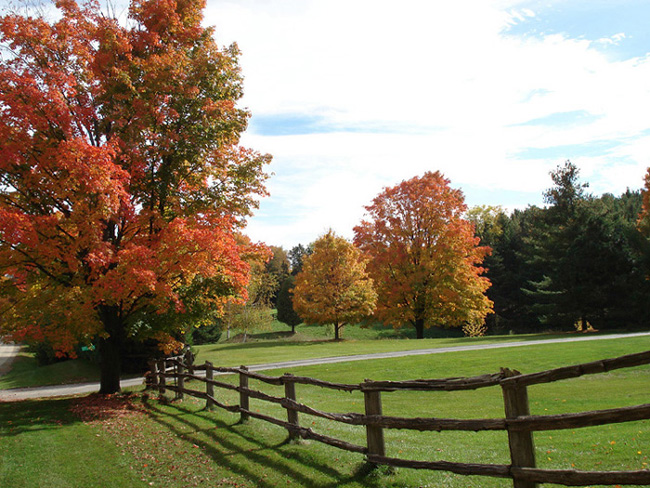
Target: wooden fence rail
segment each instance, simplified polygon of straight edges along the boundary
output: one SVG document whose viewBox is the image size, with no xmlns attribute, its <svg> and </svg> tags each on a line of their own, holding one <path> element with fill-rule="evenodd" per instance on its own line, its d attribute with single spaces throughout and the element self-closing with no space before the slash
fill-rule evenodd
<svg viewBox="0 0 650 488">
<path fill-rule="evenodd" d="M 150 385 L 162 394 L 169 390 L 175 392 L 175 398 L 181 400 L 187 395 L 206 400 L 206 409 L 217 407 L 240 414 L 241 422 L 253 417 L 287 429 L 290 438 L 310 439 L 348 451 L 364 454 L 370 464 L 421 469 L 450 471 L 457 474 L 486 476 L 512 479 L 514 488 L 535 488 L 540 483 L 554 483 L 569 486 L 585 486 L 591 484 L 650 485 L 650 470 L 628 471 L 586 471 L 539 469 L 535 463 L 534 431 L 570 429 L 650 419 L 650 404 L 586 412 L 542 416 L 530 414 L 527 386 L 547 383 L 625 368 L 650 364 L 650 351 L 630 355 L 525 375 L 503 368 L 499 373 L 466 378 L 426 379 L 397 382 L 367 380 L 359 384 L 341 384 L 287 374 L 277 377 L 252 372 L 245 366 L 234 368 L 214 367 L 209 361 L 202 365 L 185 364 L 182 357 L 169 358 L 151 363 Z M 384 429 L 407 429 L 421 431 L 507 431 L 511 460 L 509 465 L 460 463 L 444 461 L 418 461 L 387 457 L 385 452 Z M 452 391 L 473 390 L 493 386 L 501 386 L 505 414 L 505 418 L 485 419 L 408 418 L 382 415 L 381 393 L 400 391 Z M 296 383 L 341 391 L 361 391 L 364 397 L 365 413 L 330 413 L 299 403 L 296 396 Z M 315 432 L 300 425 L 299 414 L 305 414 L 345 424 L 366 426 L 366 446 L 361 446 Z M 250 398 L 277 404 L 286 409 L 287 419 L 283 420 L 250 410 Z M 250 388 L 249 379 L 284 387 L 284 396 L 278 397 Z M 226 405 L 215 397 L 215 388 L 239 392 L 239 405 Z M 214 379 L 215 373 L 239 375 L 238 386 Z M 189 380 L 204 382 L 205 391 L 186 388 L 184 383 Z"/>
</svg>

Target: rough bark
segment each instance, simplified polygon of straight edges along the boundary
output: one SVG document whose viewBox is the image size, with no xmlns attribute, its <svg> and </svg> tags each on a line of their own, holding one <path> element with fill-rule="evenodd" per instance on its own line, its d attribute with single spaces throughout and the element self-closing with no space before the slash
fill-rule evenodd
<svg viewBox="0 0 650 488">
<path fill-rule="evenodd" d="M 419 318 L 418 317 L 413 324 L 416 331 L 416 338 L 419 339 L 423 339 L 424 337 L 424 319 Z"/>
<path fill-rule="evenodd" d="M 335 338 L 334 336 L 335 341 L 337 341 L 341 340 L 342 336 L 342 331 L 344 324 L 336 323 L 334 325 L 334 330 Z"/>
<path fill-rule="evenodd" d="M 124 327 L 117 307 L 101 306 L 99 310 L 101 319 L 108 337 L 100 338 L 98 345 L 100 365 L 100 394 L 112 394 L 120 391 L 120 381 L 122 361 L 122 343 Z"/>
</svg>

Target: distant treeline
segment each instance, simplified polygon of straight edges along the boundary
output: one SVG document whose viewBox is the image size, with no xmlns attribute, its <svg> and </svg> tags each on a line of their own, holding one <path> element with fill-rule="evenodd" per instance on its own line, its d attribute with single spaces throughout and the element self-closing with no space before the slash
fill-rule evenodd
<svg viewBox="0 0 650 488">
<path fill-rule="evenodd" d="M 516 210 L 508 215 L 498 207 L 474 207 L 467 215 L 476 225 L 476 232 L 482 244 L 492 247 L 492 254 L 485 259 L 486 275 L 492 284 L 487 294 L 494 303 L 494 314 L 487 317 L 490 332 L 557 330 L 571 330 L 575 328 L 616 329 L 648 327 L 650 315 L 650 242 L 637 228 L 643 200 L 642 192 L 629 190 L 619 196 L 608 194 L 597 197 L 587 193 L 588 184 L 580 181 L 577 167 L 568 161 L 551 173 L 554 186 L 544 193 L 545 208 L 530 206 L 524 210 Z"/>
</svg>

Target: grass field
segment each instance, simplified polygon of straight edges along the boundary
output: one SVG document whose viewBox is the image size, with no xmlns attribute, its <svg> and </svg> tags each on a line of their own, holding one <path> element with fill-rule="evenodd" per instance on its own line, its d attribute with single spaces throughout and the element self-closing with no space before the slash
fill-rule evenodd
<svg viewBox="0 0 650 488">
<path fill-rule="evenodd" d="M 326 349 L 328 344 L 334 350 L 340 345 L 340 351 L 349 351 L 345 354 L 354 354 L 355 345 L 360 341 L 369 343 L 366 348 L 375 344 L 380 348 L 401 347 L 402 339 L 409 337 L 410 330 L 398 331 L 381 327 L 370 328 L 346 327 L 346 340 L 335 344 L 329 339 L 333 334 L 327 327 L 303 325 L 297 328 L 297 334 L 291 335 L 288 327 L 280 322 L 274 321 L 269 329 L 261 330 L 252 330 L 246 343 L 241 344 L 241 336 L 237 337 L 233 332 L 233 339 L 227 342 L 225 335 L 217 345 L 196 346 L 196 351 L 201 355 L 197 360 L 203 361 L 208 360 L 220 361 L 225 355 L 229 359 L 221 365 L 240 365 L 244 360 L 247 365 L 264 358 L 266 353 L 271 357 L 291 357 L 303 355 L 310 358 L 308 351 L 313 345 L 320 356 L 329 354 Z M 38 366 L 35 355 L 23 348 L 8 374 L 0 376 L 0 390 L 6 389 L 99 381 L 99 372 L 97 364 L 87 360 L 76 359 L 44 366 Z M 459 331 L 444 331 L 430 330 L 427 334 L 432 337 L 439 335 L 459 335 Z M 394 339 L 383 342 L 375 339 Z M 260 348 L 268 352 L 259 354 Z"/>
<path fill-rule="evenodd" d="M 209 361 L 216 365 L 227 366 L 252 365 L 279 362 L 296 359 L 309 359 L 367 354 L 387 352 L 486 344 L 491 344 L 515 342 L 524 342 L 567 337 L 567 335 L 547 334 L 529 334 L 525 335 L 491 336 L 473 338 L 459 337 L 413 340 L 377 340 L 367 339 L 349 340 L 338 342 L 324 340 L 307 342 L 301 341 L 263 341 L 240 344 L 236 343 L 220 343 L 195 347 L 197 364 Z"/>
<path fill-rule="evenodd" d="M 432 329 L 426 331 L 425 339 L 413 340 L 412 328 L 395 330 L 378 326 L 366 328 L 346 326 L 343 340 L 338 342 L 331 340 L 333 334 L 327 327 L 300 325 L 295 335 L 290 334 L 288 327 L 276 321 L 269 330 L 253 331 L 246 343 L 241 343 L 241 336 L 235 336 L 229 341 L 223 337 L 217 344 L 194 346 L 198 362 L 210 361 L 219 366 L 229 366 L 250 365 L 290 360 L 421 349 L 459 345 L 521 341 L 532 341 L 566 336 L 566 334 L 541 334 L 490 336 L 478 338 L 465 338 L 460 331 Z M 0 390 L 6 389 L 99 381 L 98 364 L 78 359 L 45 366 L 38 366 L 34 354 L 22 350 L 8 374 L 0 376 Z"/>
<path fill-rule="evenodd" d="M 99 377 L 97 365 L 87 361 L 77 359 L 57 363 L 45 366 L 39 366 L 33 353 L 27 352 L 24 348 L 19 353 L 10 370 L 6 375 L 0 376 L 0 390 L 6 389 L 50 385 L 77 383 L 97 381 Z"/>
<path fill-rule="evenodd" d="M 221 411 L 206 412 L 202 403 L 191 399 L 165 406 L 139 393 L 118 408 L 100 403 L 96 397 L 0 404 L 0 487 L 64 486 L 69 487 L 112 486 L 220 486 L 249 488 L 282 486 L 327 487 L 510 487 L 508 480 L 457 476 L 445 473 L 399 469 L 394 473 L 364 473 L 362 456 L 312 442 L 299 444 L 287 443 L 285 430 L 255 419 L 238 425 L 238 416 Z M 472 375 L 495 372 L 502 366 L 530 372 L 650 350 L 650 337 L 529 346 L 508 349 L 463 352 L 305 367 L 280 371 L 354 384 L 366 378 L 398 380 Z M 539 467 L 592 470 L 648 469 L 650 422 L 644 421 L 570 431 L 544 432 L 535 435 L 537 462 Z M 580 378 L 529 389 L 532 414 L 575 412 L 649 403 L 650 368 L 645 367 Z M 413 459 L 508 463 L 506 436 L 502 433 L 414 433 L 402 431 L 386 431 L 387 455 Z M 487 418 L 503 416 L 501 393 L 497 387 L 475 392 L 437 393 L 387 393 L 382 396 L 385 415 L 467 418 Z M 323 410 L 335 412 L 362 411 L 364 402 L 360 394 L 337 393 L 298 385 L 297 400 Z M 360 444 L 366 442 L 363 428 L 341 425 L 301 415 L 301 424 L 320 432 Z M 284 411 L 252 399 L 251 408 L 284 418 Z M 222 399 L 237 403 L 236 398 L 220 393 Z M 257 355 L 262 346 L 250 347 Z M 267 391 L 280 395 L 272 386 Z M 250 387 L 263 388 L 254 381 Z M 237 356 L 247 349 L 240 347 Z"/>
</svg>

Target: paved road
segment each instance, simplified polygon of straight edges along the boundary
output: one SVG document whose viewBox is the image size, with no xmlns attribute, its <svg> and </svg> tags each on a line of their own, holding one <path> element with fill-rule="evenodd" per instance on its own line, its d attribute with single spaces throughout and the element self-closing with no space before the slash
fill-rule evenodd
<svg viewBox="0 0 650 488">
<path fill-rule="evenodd" d="M 299 360 L 253 365 L 249 366 L 249 370 L 257 371 L 297 367 L 302 366 L 388 358 L 477 350 L 482 349 L 496 349 L 510 347 L 522 347 L 534 345 L 599 340 L 636 337 L 650 335 L 650 331 L 641 333 L 598 335 L 530 341 L 519 341 L 491 344 L 478 344 L 414 350 L 377 353 L 351 356 L 342 356 Z M 84 383 L 80 384 L 5 390 L 0 390 L 0 401 L 11 401 L 72 395 L 96 392 L 99 388 L 99 383 Z M 121 380 L 121 387 L 135 386 L 143 384 L 143 378 Z M 0 366 L 2 363 L 2 352 L 4 345 L 0 345 Z"/>
</svg>

